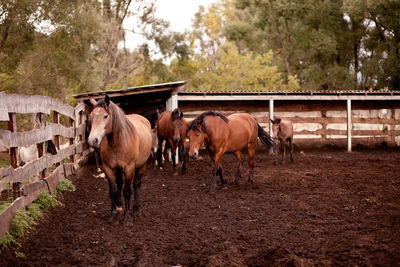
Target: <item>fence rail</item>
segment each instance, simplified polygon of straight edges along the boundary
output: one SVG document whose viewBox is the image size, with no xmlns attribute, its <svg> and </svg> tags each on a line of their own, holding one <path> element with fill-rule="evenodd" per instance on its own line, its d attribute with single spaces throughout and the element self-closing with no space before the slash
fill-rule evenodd
<svg viewBox="0 0 400 267">
<path fill-rule="evenodd" d="M 8 230 L 12 219 L 15 213 L 19 209 L 25 209 L 25 207 L 37 199 L 41 191 L 47 189 L 54 190 L 57 186 L 60 180 L 74 173 L 77 167 L 78 157 L 89 153 L 87 142 L 84 138 L 85 128 L 85 105 L 82 103 L 75 108 L 67 104 L 62 103 L 50 97 L 34 95 L 35 96 L 26 96 L 14 94 L 7 94 L 0 91 L 0 121 L 7 121 L 8 125 L 8 130 L 0 129 L 0 146 L 8 148 L 10 159 L 10 167 L 6 168 L 0 168 L 0 192 L 12 189 L 14 200 L 11 205 L 0 213 L 0 239 Z M 41 123 L 42 127 L 25 132 L 18 132 L 16 124 L 16 113 L 23 114 L 34 113 Z M 17 153 L 18 147 L 25 147 L 37 144 L 38 157 L 21 167 L 17 166 Z M 43 148 L 43 143 L 49 140 L 53 140 L 58 150 L 57 154 L 53 155 L 45 155 Z M 68 126 L 60 125 L 59 120 L 60 113 L 68 118 Z M 60 136 L 68 139 L 69 146 L 60 149 Z M 41 114 L 50 114 L 53 118 L 52 122 L 43 122 Z M 46 176 L 46 170 L 55 165 L 55 169 L 50 174 Z M 36 181 L 30 182 L 32 178 L 39 174 L 41 179 Z M 26 183 L 28 180 L 28 183 L 21 186 L 22 182 Z M 66 158 L 70 161 L 65 163 Z"/>
</svg>

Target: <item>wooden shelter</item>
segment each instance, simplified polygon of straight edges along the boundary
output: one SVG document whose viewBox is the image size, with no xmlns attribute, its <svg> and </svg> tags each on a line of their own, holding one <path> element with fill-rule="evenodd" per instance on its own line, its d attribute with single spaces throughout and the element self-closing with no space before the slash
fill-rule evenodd
<svg viewBox="0 0 400 267">
<path fill-rule="evenodd" d="M 176 82 L 143 86 L 111 91 L 91 93 L 73 96 L 79 101 L 87 102 L 90 97 L 99 98 L 103 97 L 106 93 L 128 113 L 140 112 L 162 105 L 168 110 L 172 110 L 177 107 L 184 113 L 186 118 L 192 119 L 204 111 L 211 110 L 219 111 L 227 115 L 234 112 L 246 112 L 252 114 L 260 123 L 264 127 L 271 132 L 271 126 L 270 119 L 276 117 L 286 118 L 293 121 L 295 129 L 295 143 L 330 144 L 346 145 L 349 152 L 354 144 L 363 143 L 368 145 L 385 143 L 389 145 L 400 145 L 400 91 L 190 91 L 184 90 L 185 81 Z"/>
</svg>

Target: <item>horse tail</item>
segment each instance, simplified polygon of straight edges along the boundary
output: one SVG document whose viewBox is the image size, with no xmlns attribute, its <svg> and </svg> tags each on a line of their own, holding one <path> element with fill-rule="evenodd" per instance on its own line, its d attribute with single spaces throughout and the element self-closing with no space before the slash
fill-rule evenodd
<svg viewBox="0 0 400 267">
<path fill-rule="evenodd" d="M 277 147 L 277 146 L 272 137 L 257 123 L 258 129 L 258 136 L 264 145 L 270 149 L 270 151 L 275 151 Z"/>
</svg>

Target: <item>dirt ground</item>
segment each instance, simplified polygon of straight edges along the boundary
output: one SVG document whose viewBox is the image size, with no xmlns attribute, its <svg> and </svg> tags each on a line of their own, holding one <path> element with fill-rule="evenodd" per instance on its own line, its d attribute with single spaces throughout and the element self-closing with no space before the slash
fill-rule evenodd
<svg viewBox="0 0 400 267">
<path fill-rule="evenodd" d="M 218 179 L 218 188 L 213 194 L 209 191 L 212 173 L 210 160 L 207 155 L 196 161 L 190 160 L 187 173 L 173 177 L 171 166 L 167 166 L 166 170 L 155 169 L 148 171 L 141 189 L 141 212 L 135 215 L 133 226 L 128 226 L 121 220 L 113 225 L 108 222 L 110 205 L 107 182 L 101 178 L 94 178 L 92 174 L 95 170 L 93 162 L 81 169 L 72 179 L 78 191 L 64 193 L 58 206 L 43 219 L 28 236 L 19 240 L 23 245 L 0 253 L 0 266 L 53 266 L 57 265 L 144 266 L 286 266 L 339 265 L 394 266 L 400 264 L 400 150 L 388 149 L 384 150 L 366 150 L 350 153 L 329 150 L 296 152 L 295 163 L 275 166 L 269 153 L 259 151 L 256 157 L 255 186 L 247 185 L 247 164 L 242 169 L 243 178 L 239 185 L 234 185 L 235 157 L 229 154 L 224 156 L 223 171 L 229 185 L 221 187 Z M 26 259 L 16 258 L 15 251 L 26 254 Z"/>
</svg>

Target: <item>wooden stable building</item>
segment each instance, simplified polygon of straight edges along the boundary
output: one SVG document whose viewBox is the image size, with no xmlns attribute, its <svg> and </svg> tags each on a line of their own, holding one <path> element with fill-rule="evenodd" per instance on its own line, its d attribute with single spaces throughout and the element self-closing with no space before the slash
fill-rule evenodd
<svg viewBox="0 0 400 267">
<path fill-rule="evenodd" d="M 137 113 L 163 105 L 168 110 L 172 110 L 177 107 L 184 113 L 185 118 L 191 120 L 204 111 L 213 110 L 227 115 L 237 112 L 247 112 L 254 116 L 264 128 L 271 131 L 270 119 L 276 117 L 292 120 L 294 127 L 294 143 L 300 145 L 333 145 L 346 146 L 349 152 L 355 144 L 370 145 L 400 146 L 400 91 L 185 91 L 185 81 L 135 87 L 119 90 L 83 94 L 73 96 L 78 100 L 87 103 L 91 97 L 98 99 L 103 97 L 107 93 L 113 101 L 121 106 L 126 113 Z"/>
</svg>

